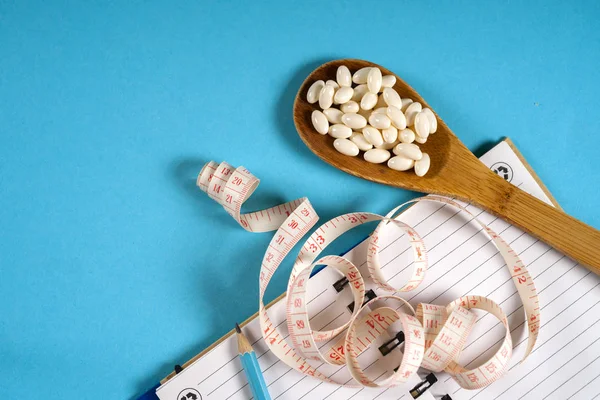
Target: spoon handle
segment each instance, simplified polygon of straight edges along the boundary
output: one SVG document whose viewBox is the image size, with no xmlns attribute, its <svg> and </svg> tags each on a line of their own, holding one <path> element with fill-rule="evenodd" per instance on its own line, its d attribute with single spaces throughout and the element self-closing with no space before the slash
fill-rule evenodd
<svg viewBox="0 0 600 400">
<path fill-rule="evenodd" d="M 544 242 L 583 265 L 600 276 L 600 231 L 574 218 L 527 193 L 494 174 L 489 174 L 490 185 L 481 185 L 479 192 L 472 200 L 487 210 Z"/>
</svg>

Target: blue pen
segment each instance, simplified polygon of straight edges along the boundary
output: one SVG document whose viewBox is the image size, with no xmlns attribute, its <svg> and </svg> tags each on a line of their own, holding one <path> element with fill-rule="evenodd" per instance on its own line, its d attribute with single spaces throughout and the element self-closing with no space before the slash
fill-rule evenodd
<svg viewBox="0 0 600 400">
<path fill-rule="evenodd" d="M 235 330 L 236 329 L 238 340 L 238 352 L 250 387 L 255 400 L 271 400 L 267 387 L 255 354 L 245 335 L 241 331 L 241 329 L 236 322 Z"/>
</svg>

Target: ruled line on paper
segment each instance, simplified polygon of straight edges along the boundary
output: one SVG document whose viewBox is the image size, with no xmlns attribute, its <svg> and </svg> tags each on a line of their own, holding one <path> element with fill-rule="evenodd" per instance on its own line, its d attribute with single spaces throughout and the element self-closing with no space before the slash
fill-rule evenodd
<svg viewBox="0 0 600 400">
<path fill-rule="evenodd" d="M 595 376 L 595 377 L 580 388 L 569 397 L 565 400 L 568 400 L 572 399 L 572 398 L 583 390 L 598 379 L 600 377 L 600 373 Z"/>
<path fill-rule="evenodd" d="M 519 400 L 523 398 L 529 393 L 548 379 L 553 375 L 561 369 L 557 369 L 553 373 L 549 375 L 537 384 L 531 389 L 526 392 L 525 392 L 523 396 L 519 397 Z M 587 350 L 587 348 L 584 348 L 574 355 L 567 363 L 569 362 L 578 356 L 583 352 Z M 550 358 L 563 349 L 560 349 L 553 353 L 548 359 Z M 593 344 L 599 341 L 600 337 L 595 340 L 590 344 Z M 521 380 L 526 378 L 529 374 L 529 373 L 526 375 L 522 377 Z M 575 339 L 585 332 L 585 331 L 576 336 Z M 595 325 L 598 321 L 599 320 L 595 321 L 593 325 Z M 537 368 L 543 364 L 541 364 L 536 367 Z M 586 368 L 587 366 L 586 364 L 586 367 L 582 368 L 582 370 Z M 595 361 L 599 357 L 596 357 Z"/>
</svg>

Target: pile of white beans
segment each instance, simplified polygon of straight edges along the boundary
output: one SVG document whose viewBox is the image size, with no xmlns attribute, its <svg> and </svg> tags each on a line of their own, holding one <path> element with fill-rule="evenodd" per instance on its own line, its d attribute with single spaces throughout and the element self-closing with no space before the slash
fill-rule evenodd
<svg viewBox="0 0 600 400">
<path fill-rule="evenodd" d="M 431 110 L 408 98 L 401 98 L 393 88 L 397 78 L 392 75 L 383 76 L 379 68 L 371 67 L 361 68 L 352 75 L 346 66 L 341 66 L 337 69 L 336 80 L 316 81 L 310 87 L 307 94 L 307 101 L 311 104 L 317 103 L 322 110 L 314 110 L 311 119 L 314 127 L 319 134 L 328 134 L 334 138 L 333 145 L 338 152 L 350 156 L 357 156 L 362 150 L 364 159 L 371 163 L 387 163 L 389 168 L 400 171 L 405 171 L 414 167 L 416 175 L 424 176 L 430 168 L 430 156 L 422 151 L 416 143 L 422 144 L 426 142 L 429 135 L 437 131 L 437 119 Z"/>
</svg>

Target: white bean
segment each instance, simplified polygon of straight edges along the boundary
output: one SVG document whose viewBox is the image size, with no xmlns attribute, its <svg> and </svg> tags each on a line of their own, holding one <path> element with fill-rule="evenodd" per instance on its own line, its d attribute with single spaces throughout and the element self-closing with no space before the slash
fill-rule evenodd
<svg viewBox="0 0 600 400">
<path fill-rule="evenodd" d="M 323 110 L 323 114 L 326 116 L 329 123 L 336 124 L 342 123 L 342 119 L 343 112 L 335 108 L 330 108 Z"/>
<path fill-rule="evenodd" d="M 349 138 L 352 134 L 352 129 L 345 125 L 341 124 L 334 124 L 329 127 L 328 131 L 329 135 L 335 138 Z"/>
<path fill-rule="evenodd" d="M 406 118 L 403 112 L 398 108 L 394 106 L 388 106 L 385 110 L 386 114 L 390 119 L 393 125 L 397 128 L 401 130 L 406 128 L 407 124 L 406 123 Z"/>
<path fill-rule="evenodd" d="M 350 87 L 352 82 L 351 75 L 349 69 L 345 66 L 341 65 L 343 66 L 338 67 L 336 75 L 336 80 L 340 87 Z"/>
<path fill-rule="evenodd" d="M 313 104 L 317 102 L 318 101 L 320 92 L 325 84 L 323 80 L 319 80 L 315 82 L 309 87 L 307 94 L 307 99 L 308 103 Z"/>
<path fill-rule="evenodd" d="M 350 87 L 340 87 L 336 92 L 334 96 L 334 103 L 337 104 L 343 104 L 351 100 L 354 90 Z"/>
<path fill-rule="evenodd" d="M 386 114 L 382 113 L 372 113 L 370 117 L 369 118 L 369 124 L 378 129 L 386 129 L 390 127 L 391 123 L 390 119 L 388 118 Z"/>
<path fill-rule="evenodd" d="M 406 112 L 407 107 L 412 103 L 413 103 L 413 100 L 409 98 L 402 98 L 402 104 L 401 111 Z"/>
<path fill-rule="evenodd" d="M 373 108 L 376 105 L 377 101 L 377 94 L 375 94 L 371 92 L 367 92 L 362 98 L 360 104 L 361 108 L 365 110 L 369 110 Z"/>
<path fill-rule="evenodd" d="M 405 171 L 410 169 L 415 165 L 415 161 L 411 159 L 406 158 L 402 156 L 396 156 L 391 158 L 390 158 L 387 163 L 388 167 L 394 170 L 401 171 Z"/>
<path fill-rule="evenodd" d="M 407 126 L 413 126 L 414 124 L 414 120 L 417 113 L 421 112 L 422 108 L 422 105 L 418 102 L 414 102 L 409 105 L 404 113 L 407 121 Z"/>
<path fill-rule="evenodd" d="M 356 144 L 359 149 L 363 151 L 367 151 L 373 148 L 373 145 L 366 140 L 362 133 L 357 132 L 353 132 L 352 137 L 351 135 L 350 140 L 355 144 Z"/>
<path fill-rule="evenodd" d="M 318 110 L 314 110 L 311 116 L 311 120 L 313 124 L 313 125 L 317 132 L 323 135 L 327 134 L 329 126 L 329 124 L 325 114 Z"/>
<path fill-rule="evenodd" d="M 359 153 L 359 149 L 356 144 L 351 141 L 347 139 L 340 138 L 335 140 L 333 144 L 335 149 L 339 152 L 345 155 L 352 156 L 357 156 Z"/>
<path fill-rule="evenodd" d="M 415 131 L 417 135 L 423 138 L 427 138 L 429 135 L 430 128 L 429 124 L 429 120 L 427 114 L 422 112 L 420 112 L 416 114 L 414 122 Z"/>
<path fill-rule="evenodd" d="M 356 103 L 360 102 L 363 96 L 368 92 L 368 88 L 366 84 L 362 84 L 355 87 L 353 96 L 351 100 L 355 101 Z"/>
<path fill-rule="evenodd" d="M 414 160 L 420 160 L 422 157 L 422 153 L 420 149 L 417 145 L 410 143 L 400 143 L 394 147 L 393 152 L 395 155 L 400 156 Z"/>
<path fill-rule="evenodd" d="M 365 117 L 359 114 L 351 113 L 345 113 L 341 118 L 342 123 L 349 127 L 349 128 L 356 129 L 361 129 L 363 128 L 367 125 L 367 121 Z"/>
<path fill-rule="evenodd" d="M 423 152 L 414 142 L 422 144 L 426 142 L 429 135 L 436 132 L 438 123 L 437 118 L 432 110 L 409 98 L 402 98 L 393 87 L 398 79 L 393 75 L 382 76 L 381 69 L 374 67 L 364 67 L 352 74 L 346 66 L 342 65 L 337 68 L 335 80 L 319 80 L 310 85 L 306 97 L 310 104 L 318 103 L 324 111 L 314 110 L 311 115 L 311 121 L 316 131 L 323 135 L 328 133 L 335 138 L 334 147 L 338 152 L 350 156 L 357 156 L 361 150 L 365 152 L 363 157 L 367 162 L 379 164 L 386 162 L 389 168 L 399 171 L 405 171 L 414 167 L 417 176 L 424 176 L 430 168 L 431 161 L 429 155 Z M 334 103 L 340 107 L 331 108 Z M 354 82 L 357 86 L 352 88 Z"/>
<path fill-rule="evenodd" d="M 364 155 L 364 159 L 369 162 L 377 164 L 382 163 L 386 161 L 390 158 L 390 152 L 384 149 L 372 149 L 367 151 Z"/>
<path fill-rule="evenodd" d="M 381 146 L 383 143 L 383 139 L 381 134 L 378 129 L 375 128 L 371 126 L 366 126 L 362 131 L 364 138 L 370 143 L 374 146 Z"/>
<path fill-rule="evenodd" d="M 352 81 L 357 84 L 366 84 L 368 75 L 371 68 L 372 67 L 364 67 L 355 72 L 352 78 Z"/>
<path fill-rule="evenodd" d="M 392 143 L 392 144 L 396 142 L 398 137 L 398 131 L 396 127 L 393 126 L 389 126 L 391 127 L 382 130 L 382 134 L 383 138 L 386 143 Z"/>
<path fill-rule="evenodd" d="M 378 68 L 374 67 L 370 69 L 370 70 L 367 77 L 367 85 L 370 92 L 376 94 L 378 93 L 381 87 L 382 81 L 382 76 L 381 72 Z"/>
<path fill-rule="evenodd" d="M 402 106 L 402 102 L 400 97 L 398 93 L 392 88 L 384 88 L 383 92 L 383 96 L 385 101 L 387 105 L 396 107 L 400 110 Z"/>
<path fill-rule="evenodd" d="M 382 77 L 382 87 L 390 87 L 390 88 L 394 86 L 396 82 L 396 77 L 393 75 L 386 75 Z"/>
<path fill-rule="evenodd" d="M 333 103 L 333 99 L 335 90 L 335 88 L 331 85 L 326 84 L 322 89 L 319 96 L 319 105 L 322 109 L 326 109 L 330 108 Z"/>
<path fill-rule="evenodd" d="M 358 112 L 360 108 L 357 102 L 351 100 L 340 106 L 340 110 L 344 113 L 356 113 Z"/>
<path fill-rule="evenodd" d="M 410 129 L 404 129 L 399 132 L 399 138 L 401 142 L 406 143 L 411 143 L 416 140 L 415 139 L 415 133 Z"/>
<path fill-rule="evenodd" d="M 432 134 L 436 132 L 437 130 L 437 119 L 435 115 L 432 111 L 432 110 L 428 108 L 425 108 L 421 111 L 426 114 L 429 120 L 430 126 L 430 128 L 429 133 Z"/>
<path fill-rule="evenodd" d="M 427 153 L 423 153 L 423 158 L 422 156 L 421 160 L 415 162 L 415 167 L 414 165 L 416 175 L 421 177 L 425 175 L 428 171 L 430 167 L 430 163 L 431 163 L 429 155 Z"/>
</svg>

